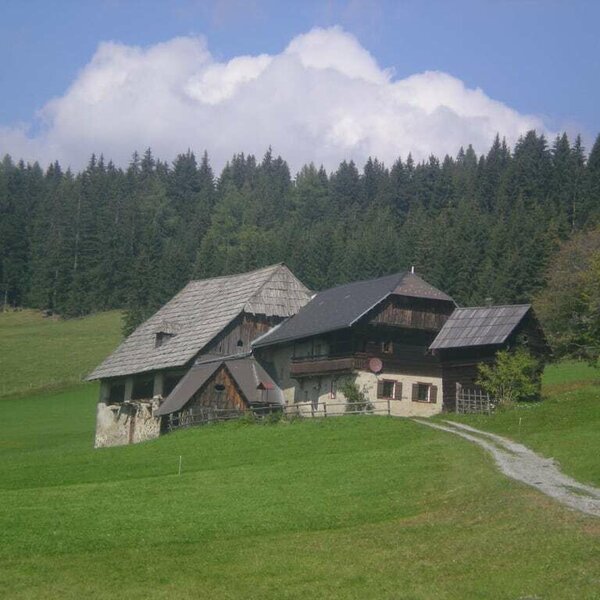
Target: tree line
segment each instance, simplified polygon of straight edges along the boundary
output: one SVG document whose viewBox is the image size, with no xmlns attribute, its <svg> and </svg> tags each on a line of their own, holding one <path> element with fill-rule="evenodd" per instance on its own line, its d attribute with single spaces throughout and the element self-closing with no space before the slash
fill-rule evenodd
<svg viewBox="0 0 600 600">
<path fill-rule="evenodd" d="M 343 161 L 333 173 L 308 163 L 293 178 L 285 160 L 268 150 L 261 161 L 250 155 L 236 154 L 216 176 L 206 153 L 198 160 L 190 150 L 168 164 L 154 157 L 150 148 L 141 156 L 136 153 L 125 170 L 93 155 L 83 171 L 74 173 L 55 162 L 44 171 L 38 164 L 16 163 L 7 155 L 0 164 L 0 291 L 10 305 L 47 309 L 68 317 L 115 308 L 126 309 L 125 331 L 129 331 L 183 287 L 188 280 L 246 271 L 276 262 L 285 262 L 306 285 L 315 290 L 350 281 L 378 276 L 415 267 L 415 271 L 463 304 L 526 302 L 543 287 L 550 259 L 560 244 L 578 232 L 595 227 L 600 220 L 600 135 L 587 156 L 579 136 L 572 142 L 564 133 L 549 144 L 544 136 L 530 130 L 511 148 L 497 136 L 487 153 L 478 156 L 470 145 L 453 157 L 432 157 L 418 164 L 409 156 L 387 165 L 372 157 L 360 168 L 352 161 Z"/>
</svg>

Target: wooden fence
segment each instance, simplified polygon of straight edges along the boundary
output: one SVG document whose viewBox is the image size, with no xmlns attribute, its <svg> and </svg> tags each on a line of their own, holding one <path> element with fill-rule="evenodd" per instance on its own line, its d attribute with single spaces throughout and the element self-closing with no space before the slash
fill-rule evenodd
<svg viewBox="0 0 600 600">
<path fill-rule="evenodd" d="M 271 406 L 251 407 L 245 410 L 218 408 L 196 408 L 175 413 L 169 415 L 166 425 L 168 431 L 183 428 L 245 418 L 259 421 L 280 418 L 324 418 L 343 415 L 380 415 L 391 416 L 391 403 L 399 400 L 387 399 L 374 405 L 369 403 L 352 404 L 345 402 L 322 402 L 318 403 L 304 402 L 281 406 Z"/>
<path fill-rule="evenodd" d="M 491 414 L 494 410 L 496 406 L 496 401 L 490 395 L 479 388 L 466 388 L 457 383 L 456 386 L 456 413 L 469 414 L 475 413 L 484 414 Z"/>
</svg>

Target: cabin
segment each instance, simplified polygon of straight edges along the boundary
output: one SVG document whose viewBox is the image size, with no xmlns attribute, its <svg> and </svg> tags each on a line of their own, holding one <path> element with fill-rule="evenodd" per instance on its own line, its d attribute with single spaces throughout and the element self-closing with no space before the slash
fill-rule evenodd
<svg viewBox="0 0 600 600">
<path fill-rule="evenodd" d="M 471 308 L 459 308 L 451 297 L 432 286 L 412 271 L 366 281 L 345 284 L 319 293 L 295 315 L 253 342 L 254 357 L 273 372 L 287 404 L 297 406 L 299 415 L 321 416 L 344 413 L 348 402 L 341 391 L 347 381 L 355 383 L 374 411 L 399 416 L 430 416 L 445 410 L 454 410 L 457 386 L 475 386 L 478 363 L 493 361 L 497 351 L 519 343 L 528 345 L 540 357 L 548 350 L 543 334 L 530 305 Z"/>
<path fill-rule="evenodd" d="M 100 447 L 134 443 L 157 437 L 163 431 L 166 418 L 190 418 L 197 410 L 213 407 L 272 405 L 283 402 L 276 392 L 274 381 L 251 356 L 251 342 L 294 314 L 310 300 L 311 293 L 284 264 L 277 264 L 251 272 L 190 282 L 166 304 L 128 336 L 118 348 L 86 378 L 100 381 L 100 394 L 97 410 L 95 446 Z"/>
</svg>

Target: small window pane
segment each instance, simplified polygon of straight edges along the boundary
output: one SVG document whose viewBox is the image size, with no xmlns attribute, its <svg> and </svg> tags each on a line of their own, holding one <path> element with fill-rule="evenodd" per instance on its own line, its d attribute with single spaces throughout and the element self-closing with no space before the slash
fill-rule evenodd
<svg viewBox="0 0 600 600">
<path fill-rule="evenodd" d="M 394 394 L 395 381 L 384 381 L 383 384 L 383 397 L 386 398 L 393 398 Z"/>
<path fill-rule="evenodd" d="M 430 388 L 431 386 L 428 384 L 423 384 L 419 383 L 418 385 L 417 394 L 417 399 L 420 401 L 425 402 L 429 402 Z"/>
</svg>

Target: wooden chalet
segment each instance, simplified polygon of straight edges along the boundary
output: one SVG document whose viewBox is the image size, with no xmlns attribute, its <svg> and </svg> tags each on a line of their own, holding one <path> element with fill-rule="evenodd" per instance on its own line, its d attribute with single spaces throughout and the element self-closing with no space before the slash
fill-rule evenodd
<svg viewBox="0 0 600 600">
<path fill-rule="evenodd" d="M 137 442 L 160 435 L 162 416 L 186 409 L 186 401 L 195 406 L 211 406 L 248 405 L 257 401 L 256 390 L 251 390 L 251 382 L 256 378 L 257 384 L 269 387 L 274 384 L 260 366 L 247 356 L 253 340 L 295 313 L 310 300 L 311 293 L 282 263 L 251 272 L 191 282 L 147 321 L 140 325 L 111 355 L 88 376 L 88 380 L 101 380 L 100 395 L 97 411 L 96 447 Z M 193 369 L 194 364 L 210 361 L 212 372 L 180 405 L 183 390 L 189 389 L 190 377 L 183 381 L 184 375 L 193 370 L 192 382 L 197 381 L 198 370 Z M 162 406 L 163 401 L 174 392 L 177 400 L 170 400 Z M 222 361 L 226 357 L 236 357 L 240 360 Z"/>
<path fill-rule="evenodd" d="M 429 284 L 414 273 L 400 273 L 382 278 L 343 285 L 319 293 L 295 315 L 253 343 L 254 354 L 264 364 L 270 364 L 288 404 L 295 403 L 308 415 L 343 413 L 345 400 L 340 390 L 345 381 L 350 380 L 356 383 L 376 411 L 387 405 L 388 413 L 400 416 L 428 416 L 444 410 L 453 410 L 457 383 L 473 386 L 477 375 L 477 365 L 483 361 L 491 361 L 498 350 L 520 342 L 530 345 L 539 355 L 546 350 L 545 340 L 529 305 L 506 307 L 458 308 L 452 298 Z"/>
</svg>

